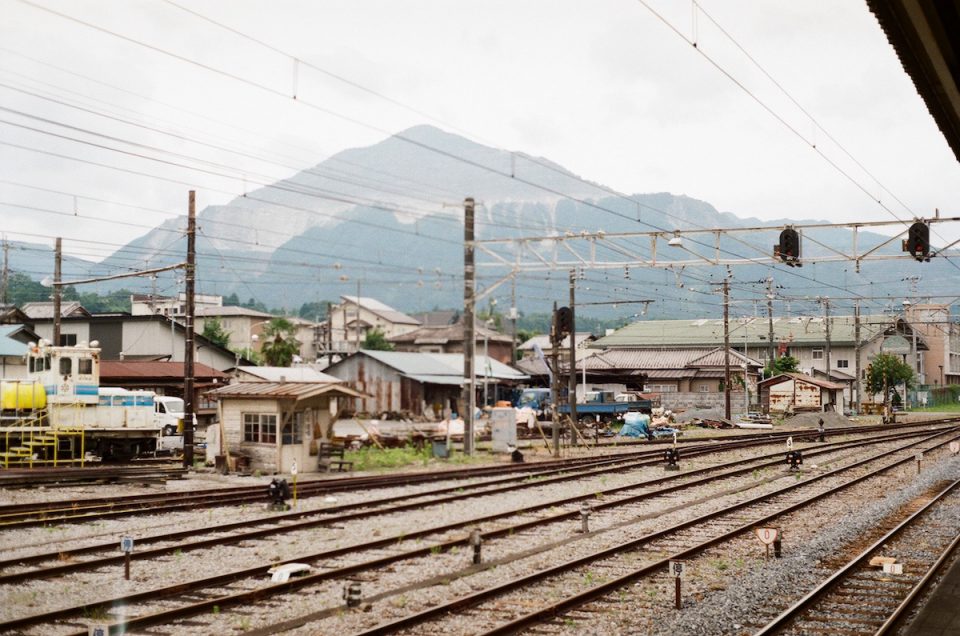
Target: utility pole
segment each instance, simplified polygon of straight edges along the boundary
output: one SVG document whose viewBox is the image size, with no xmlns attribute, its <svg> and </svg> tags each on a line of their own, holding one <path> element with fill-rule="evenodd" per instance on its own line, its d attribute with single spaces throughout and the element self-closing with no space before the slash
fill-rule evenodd
<svg viewBox="0 0 960 636">
<path fill-rule="evenodd" d="M 575 308 L 575 288 L 576 274 L 575 270 L 570 270 L 569 277 L 569 303 L 571 319 L 571 330 L 569 336 L 569 353 L 570 357 L 569 380 L 569 389 L 568 402 L 570 409 L 571 425 L 575 427 L 578 420 L 576 405 L 577 400 L 576 397 L 577 379 L 576 372 L 576 344 L 575 335 L 576 331 Z"/>
<path fill-rule="evenodd" d="M 187 254 L 185 277 L 185 318 L 184 383 L 183 464 L 187 469 L 193 465 L 194 457 L 194 433 L 195 391 L 194 344 L 195 284 L 196 272 L 195 268 L 196 246 L 195 191 L 190 189 L 188 197 Z"/>
<path fill-rule="evenodd" d="M 724 298 L 723 311 L 724 339 L 724 381 L 725 419 L 731 420 L 731 374 L 729 354 L 730 345 L 729 334 L 729 276 L 723 280 L 723 290 Z"/>
<path fill-rule="evenodd" d="M 57 237 L 55 241 L 55 260 L 53 290 L 53 307 L 54 321 L 52 342 L 54 346 L 60 346 L 61 324 L 61 313 L 62 287 L 60 284 L 62 276 L 62 241 L 61 237 Z"/>
<path fill-rule="evenodd" d="M 517 361 L 516 353 L 517 349 L 517 318 L 518 314 L 516 302 L 516 274 L 511 279 L 511 321 L 512 325 L 511 330 L 512 343 L 511 358 L 511 365 Z"/>
<path fill-rule="evenodd" d="M 332 302 L 327 302 L 327 324 L 326 345 L 328 360 L 328 365 L 333 365 L 333 335 L 332 306 Z"/>
<path fill-rule="evenodd" d="M 854 327 L 855 349 L 855 368 L 856 380 L 855 384 L 856 394 L 856 413 L 860 414 L 862 406 L 862 383 L 861 356 L 860 312 L 860 302 L 858 299 L 855 303 L 855 310 L 854 317 L 855 323 Z"/>
<path fill-rule="evenodd" d="M 831 381 L 831 342 L 830 319 L 830 303 L 828 297 L 823 297 L 822 302 L 824 306 L 825 316 L 825 336 L 826 342 L 825 351 L 826 373 L 826 377 L 828 381 Z"/>
<path fill-rule="evenodd" d="M 9 244 L 4 237 L 3 244 L 3 252 L 4 256 L 3 260 L 2 281 L 0 285 L 2 285 L 2 290 L 0 290 L 0 303 L 6 305 L 8 301 L 9 269 Z"/>
<path fill-rule="evenodd" d="M 768 359 L 771 365 L 772 370 L 775 357 L 775 348 L 773 322 L 773 306 L 772 302 L 774 297 L 773 290 L 773 281 L 772 277 L 767 277 L 767 294 L 768 334 Z"/>
<path fill-rule="evenodd" d="M 552 428 L 552 438 L 554 457 L 560 457 L 559 412 L 559 391 L 560 381 L 559 358 L 560 340 L 557 322 L 557 305 L 555 300 L 554 302 L 551 326 L 551 361 L 553 370 L 551 392 L 552 390 L 552 406 L 551 410 Z"/>
<path fill-rule="evenodd" d="M 464 226 L 464 322 L 464 390 L 463 397 L 464 411 L 464 453 L 471 456 L 474 451 L 474 443 L 473 434 L 474 430 L 475 374 L 475 334 L 474 330 L 475 310 L 475 202 L 471 196 L 464 200 L 465 221 Z"/>
</svg>

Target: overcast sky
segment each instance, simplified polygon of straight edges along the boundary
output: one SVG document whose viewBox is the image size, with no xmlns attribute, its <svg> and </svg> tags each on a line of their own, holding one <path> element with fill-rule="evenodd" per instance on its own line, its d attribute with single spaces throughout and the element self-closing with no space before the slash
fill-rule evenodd
<svg viewBox="0 0 960 636">
<path fill-rule="evenodd" d="M 110 32 L 79 24 L 17 0 L 0 0 L 0 216 L 7 238 L 45 243 L 62 234 L 68 251 L 99 261 L 123 243 L 186 208 L 186 190 L 197 188 L 199 205 L 224 202 L 244 191 L 244 179 L 280 179 L 346 148 L 370 144 L 410 126 L 427 122 L 487 144 L 549 158 L 580 175 L 628 193 L 667 191 L 696 197 L 742 217 L 877 221 L 960 212 L 960 168 L 865 2 L 701 0 L 702 5 L 873 177 L 846 156 L 801 112 L 689 1 L 650 1 L 655 10 L 787 123 L 782 123 L 639 2 L 629 0 L 277 1 L 188 0 L 194 11 L 424 113 L 414 112 L 301 65 L 295 79 L 293 60 L 160 0 L 29 0 Z M 942 237 L 960 238 L 960 227 L 941 226 Z M 106 204 L 94 198 L 136 205 L 141 209 Z M 180 140 L 150 129 L 176 130 Z M 243 150 L 247 158 L 211 146 Z M 89 143 L 125 149 L 122 155 Z M 849 178 L 811 147 L 811 142 Z M 206 172 L 175 166 L 185 162 Z M 91 130 L 116 139 L 90 136 Z"/>
</svg>

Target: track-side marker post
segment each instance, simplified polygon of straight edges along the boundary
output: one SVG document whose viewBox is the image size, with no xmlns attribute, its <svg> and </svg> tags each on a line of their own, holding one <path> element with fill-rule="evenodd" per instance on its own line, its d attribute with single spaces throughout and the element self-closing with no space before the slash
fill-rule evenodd
<svg viewBox="0 0 960 636">
<path fill-rule="evenodd" d="M 588 523 L 589 517 L 591 513 L 591 508 L 588 502 L 582 502 L 580 509 L 581 520 L 582 524 L 581 527 L 581 531 L 584 535 L 589 532 Z"/>
<path fill-rule="evenodd" d="M 481 564 L 482 560 L 481 550 L 482 544 L 482 536 L 479 529 L 475 529 L 471 531 L 469 538 L 469 542 L 473 549 L 473 564 L 477 565 Z"/>
<path fill-rule="evenodd" d="M 765 558 L 769 560 L 770 552 L 770 546 L 776 542 L 779 544 L 779 540 L 780 532 L 778 528 L 762 527 L 764 528 L 755 528 L 755 533 L 758 538 L 765 546 Z M 778 551 L 775 545 L 775 553 Z"/>
<path fill-rule="evenodd" d="M 120 548 L 123 553 L 124 551 L 124 565 L 125 579 L 130 581 L 130 572 L 131 554 L 134 548 L 134 538 L 127 536 L 121 537 Z"/>
<path fill-rule="evenodd" d="M 682 608 L 681 581 L 685 573 L 685 561 L 671 560 L 669 563 L 669 572 L 675 577 L 675 607 L 678 611 Z"/>
</svg>

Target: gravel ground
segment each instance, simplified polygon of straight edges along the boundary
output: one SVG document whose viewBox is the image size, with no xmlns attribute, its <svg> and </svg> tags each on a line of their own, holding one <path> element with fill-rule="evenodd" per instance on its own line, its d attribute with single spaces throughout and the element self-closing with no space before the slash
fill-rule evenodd
<svg viewBox="0 0 960 636">
<path fill-rule="evenodd" d="M 549 501 L 632 483 L 640 486 L 665 474 L 660 467 L 651 467 L 624 474 L 612 474 L 492 496 L 471 498 L 469 506 L 458 504 L 431 507 L 427 510 L 344 523 L 334 527 L 293 532 L 268 540 L 177 555 L 150 564 L 133 562 L 134 581 L 123 582 L 120 568 L 104 568 L 95 573 L 79 573 L 54 581 L 38 581 L 17 586 L 16 590 L 0 590 L 0 594 L 13 602 L 0 604 L 0 617 L 19 616 L 91 600 L 91 589 L 99 599 L 276 561 L 286 561 L 334 547 L 354 545 L 377 536 L 401 535 L 429 526 L 471 519 L 481 515 L 522 508 L 534 501 Z M 241 519 L 268 516 L 259 505 L 133 518 L 7 533 L 0 537 L 5 559 L 15 548 L 27 553 L 97 542 L 124 534 L 154 534 L 167 529 L 199 528 Z M 487 583 L 556 562 L 556 554 L 539 553 L 520 558 L 523 553 L 538 544 L 570 545 L 572 527 L 579 527 L 579 521 L 568 521 L 531 534 L 504 538 L 485 547 L 485 559 L 504 559 L 503 565 L 469 578 L 448 581 L 443 594 L 461 594 Z M 589 542 L 577 541 L 579 551 L 596 548 L 595 541 L 615 545 L 627 533 L 634 536 L 721 504 L 728 485 L 698 490 L 698 496 L 707 499 L 696 504 L 677 496 L 676 503 L 686 503 L 686 510 L 662 514 L 663 504 L 630 507 L 629 511 L 598 514 L 591 518 L 591 530 L 603 531 Z M 436 597 L 435 589 L 393 593 L 399 588 L 429 576 L 445 577 L 461 571 L 468 556 L 464 550 L 449 554 L 438 554 L 411 566 L 398 564 L 377 575 L 377 581 L 363 584 L 365 598 L 379 592 L 391 592 L 384 605 L 405 614 L 420 604 L 427 605 Z M 283 615 L 304 615 L 323 607 L 340 608 L 342 581 L 282 598 Z M 276 608 L 247 607 L 241 616 L 225 611 L 214 626 L 227 632 L 276 621 Z M 412 496 L 438 486 L 432 484 L 376 490 L 375 498 L 404 493 Z M 698 464 L 756 455 L 757 449 L 683 462 L 684 471 Z M 369 493 L 337 493 L 338 504 L 370 499 Z M 217 475 L 203 475 L 194 483 L 224 485 L 225 479 Z M 34 496 L 64 498 L 62 490 L 33 491 Z M 841 464 L 843 456 L 857 456 L 849 452 L 836 454 L 819 462 Z M 301 506 L 324 507 L 322 498 L 300 500 Z M 227 477 L 226 483 L 251 484 L 254 478 Z M 773 485 L 761 478 L 753 486 L 754 494 Z M 81 488 L 87 496 L 103 496 L 103 488 Z M 177 491 L 194 479 L 168 482 Z M 397 549 L 409 549 L 414 542 L 407 541 Z M 270 478 L 259 478 L 265 487 Z M 683 633 L 729 633 L 692 631 Z M 503 524 L 482 528 L 487 531 Z M 343 627 L 349 632 L 350 619 Z M 42 629 L 33 633 L 52 633 Z"/>
<path fill-rule="evenodd" d="M 625 538 L 638 536 L 716 508 L 731 501 L 781 487 L 785 479 L 792 483 L 795 477 L 781 473 L 775 481 L 759 480 L 747 494 L 739 486 L 726 494 L 720 486 L 697 490 L 700 501 L 696 503 L 678 498 L 673 500 L 682 509 L 665 512 L 664 501 L 598 514 L 591 526 L 594 531 L 586 542 L 581 535 L 570 535 L 579 522 L 570 521 L 537 530 L 535 537 L 526 532 L 485 546 L 485 560 L 489 559 L 498 566 L 462 579 L 457 578 L 469 556 L 466 552 L 430 556 L 428 572 L 421 561 L 408 567 L 397 563 L 364 585 L 364 597 L 375 598 L 381 594 L 390 594 L 376 603 L 374 615 L 354 612 L 342 613 L 320 625 L 314 624 L 290 633 L 306 634 L 327 633 L 350 633 L 387 619 L 391 615 L 400 616 L 434 604 L 438 599 L 455 597 L 577 556 L 583 556 L 599 548 L 619 545 Z M 308 614 L 319 606 L 337 608 L 342 605 L 339 583 L 284 600 L 284 615 Z M 452 617 L 443 623 L 443 632 L 453 634 L 475 632 L 476 624 L 468 617 Z M 441 577 L 435 587 L 396 592 L 415 579 L 422 579 L 428 575 Z M 230 628 L 238 619 L 227 612 L 211 629 Z M 559 549 L 554 552 L 538 552 L 527 557 L 523 554 L 533 545 L 551 545 Z M 244 616 L 254 627 L 265 619 L 261 616 Z M 428 633 L 419 628 L 413 633 Z"/>
</svg>

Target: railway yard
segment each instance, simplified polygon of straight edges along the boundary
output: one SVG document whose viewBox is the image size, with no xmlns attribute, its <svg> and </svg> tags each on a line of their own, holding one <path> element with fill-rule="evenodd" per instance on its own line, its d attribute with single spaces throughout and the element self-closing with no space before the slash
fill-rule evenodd
<svg viewBox="0 0 960 636">
<path fill-rule="evenodd" d="M 36 471 L 30 480 L 12 470 L 0 475 L 4 496 L 0 511 L 0 634 L 88 634 L 92 626 L 105 625 L 110 633 L 161 634 L 848 634 L 903 633 L 948 565 L 960 530 L 960 459 L 949 444 L 960 439 L 960 421 L 953 419 L 881 427 L 862 421 L 828 429 L 824 442 L 809 429 L 695 434 L 680 441 L 678 470 L 667 470 L 663 456 L 671 441 L 612 444 L 568 451 L 562 459 L 528 452 L 524 464 L 493 458 L 489 464 L 302 479 L 290 510 L 268 510 L 267 476 L 225 476 L 159 464 L 115 470 L 92 481 L 54 481 L 53 471 Z M 271 567 L 292 562 L 308 566 L 285 581 L 271 581 Z M 120 537 L 134 538 L 127 581 Z M 759 528 L 777 529 L 779 539 L 769 547 L 759 540 Z M 789 443 L 803 455 L 795 468 L 784 460 Z M 683 562 L 682 577 L 674 577 L 669 562 Z"/>
</svg>

